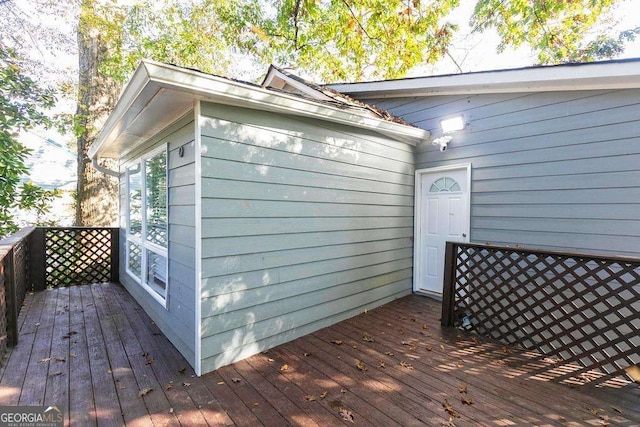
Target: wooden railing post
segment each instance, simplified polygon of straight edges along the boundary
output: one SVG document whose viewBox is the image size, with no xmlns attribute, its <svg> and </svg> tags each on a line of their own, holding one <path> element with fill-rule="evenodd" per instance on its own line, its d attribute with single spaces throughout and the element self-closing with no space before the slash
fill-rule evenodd
<svg viewBox="0 0 640 427">
<path fill-rule="evenodd" d="M 43 227 L 38 227 L 30 234 L 28 243 L 29 253 L 28 260 L 29 258 L 29 282 L 31 285 L 33 291 L 40 291 L 46 289 L 45 268 L 45 231 Z"/>
<path fill-rule="evenodd" d="M 112 228 L 111 231 L 111 282 L 119 282 L 119 228 Z"/>
<path fill-rule="evenodd" d="M 4 259 L 5 292 L 7 327 L 7 345 L 12 347 L 18 344 L 18 322 L 18 312 L 16 292 L 16 275 L 14 259 L 14 249 L 12 248 L 6 255 Z"/>
<path fill-rule="evenodd" d="M 444 327 L 448 327 L 453 326 L 455 320 L 454 316 L 455 296 L 455 281 L 456 257 L 456 244 L 452 242 L 446 242 L 445 253 L 445 259 L 443 285 L 443 297 L 442 308 L 441 325 Z"/>
</svg>

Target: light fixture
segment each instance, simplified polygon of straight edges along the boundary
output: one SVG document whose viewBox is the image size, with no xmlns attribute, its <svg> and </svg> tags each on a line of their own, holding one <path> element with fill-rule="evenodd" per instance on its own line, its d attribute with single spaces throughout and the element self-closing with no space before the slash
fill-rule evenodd
<svg viewBox="0 0 640 427">
<path fill-rule="evenodd" d="M 464 117 L 461 115 L 448 118 L 440 121 L 440 125 L 443 133 L 446 134 L 463 130 L 465 127 Z"/>
</svg>

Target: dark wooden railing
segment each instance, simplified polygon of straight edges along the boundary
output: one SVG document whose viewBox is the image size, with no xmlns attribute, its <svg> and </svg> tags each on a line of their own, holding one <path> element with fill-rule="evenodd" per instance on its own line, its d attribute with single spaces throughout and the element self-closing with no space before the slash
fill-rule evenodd
<svg viewBox="0 0 640 427">
<path fill-rule="evenodd" d="M 459 327 L 510 344 L 516 344 L 576 366 L 576 370 L 563 374 L 567 378 L 580 378 L 584 382 L 600 383 L 625 373 L 625 368 L 640 364 L 640 259 L 518 248 L 503 246 L 448 242 L 446 246 L 442 321 L 442 325 Z"/>
<path fill-rule="evenodd" d="M 118 228 L 36 227 L 24 229 L 0 241 L 0 361 L 7 347 L 15 346 L 18 341 L 17 319 L 27 292 L 43 290 L 49 288 L 104 282 L 117 282 L 119 273 L 118 250 Z"/>
</svg>

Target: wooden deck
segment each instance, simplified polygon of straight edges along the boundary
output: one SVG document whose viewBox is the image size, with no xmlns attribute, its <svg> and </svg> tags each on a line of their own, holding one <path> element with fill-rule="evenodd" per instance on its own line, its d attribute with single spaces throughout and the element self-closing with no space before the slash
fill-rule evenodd
<svg viewBox="0 0 640 427">
<path fill-rule="evenodd" d="M 196 379 L 192 369 L 121 286 L 114 283 L 42 291 L 27 297 L 20 318 L 20 343 L 10 354 L 0 380 L 0 405 L 58 405 L 71 425 L 280 425 L 378 425 L 482 425 L 499 426 L 522 425 L 640 425 L 640 389 L 636 384 L 611 383 L 619 388 L 594 389 L 579 383 L 561 384 L 570 368 L 534 354 L 479 340 L 462 332 L 441 330 L 439 325 L 440 303 L 413 295 Z"/>
</svg>

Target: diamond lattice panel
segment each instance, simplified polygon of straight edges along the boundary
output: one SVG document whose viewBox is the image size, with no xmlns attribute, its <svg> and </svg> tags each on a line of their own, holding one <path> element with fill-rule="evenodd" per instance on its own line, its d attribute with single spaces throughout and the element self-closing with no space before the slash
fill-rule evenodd
<svg viewBox="0 0 640 427">
<path fill-rule="evenodd" d="M 458 245 L 456 254 L 455 281 L 455 307 L 458 323 L 466 316 L 475 332 L 511 344 L 516 344 L 561 358 L 567 363 L 574 363 L 582 367 L 571 376 L 596 370 L 604 374 L 615 376 L 624 374 L 624 368 L 640 363 L 640 290 L 640 262 L 543 253 L 533 253 L 512 249 Z"/>
<path fill-rule="evenodd" d="M 110 281 L 111 263 L 111 233 L 109 229 L 62 229 L 53 228 L 45 230 L 46 270 L 46 287 L 56 287 L 105 282 Z"/>
</svg>

